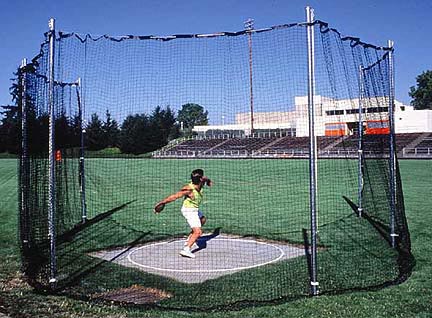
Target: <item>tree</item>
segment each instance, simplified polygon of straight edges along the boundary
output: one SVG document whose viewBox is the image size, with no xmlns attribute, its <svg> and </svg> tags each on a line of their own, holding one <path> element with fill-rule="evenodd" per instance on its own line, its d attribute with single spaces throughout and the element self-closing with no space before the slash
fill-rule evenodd
<svg viewBox="0 0 432 318">
<path fill-rule="evenodd" d="M 197 125 L 208 125 L 208 111 L 204 111 L 203 107 L 197 104 L 192 103 L 188 103 L 181 106 L 183 108 L 179 111 L 177 121 L 183 123 L 183 129 L 187 132 L 185 133 L 190 133 L 193 127 Z"/>
<path fill-rule="evenodd" d="M 120 149 L 122 153 L 140 154 L 144 153 L 149 152 L 150 148 L 149 141 L 151 137 L 151 132 L 150 121 L 147 115 L 143 114 L 137 114 L 133 115 L 128 115 L 122 124 L 121 129 L 119 144 Z"/>
<path fill-rule="evenodd" d="M 60 113 L 55 120 L 55 146 L 57 149 L 66 148 L 72 147 L 74 143 L 72 131 L 72 128 L 69 122 L 69 120 L 65 113 Z"/>
<path fill-rule="evenodd" d="M 0 126 L 0 152 L 7 151 L 11 153 L 18 153 L 20 149 L 21 133 L 21 122 L 22 96 L 23 88 L 20 80 L 22 75 L 35 73 L 35 68 L 33 64 L 29 64 L 23 68 L 19 68 L 14 74 L 15 77 L 12 80 L 12 85 L 9 90 L 11 94 L 14 105 L 7 105 L 1 106 L 3 117 Z M 27 137 L 28 152 L 32 154 L 42 152 L 48 151 L 48 114 L 43 114 L 37 115 L 35 104 L 31 94 L 27 93 L 26 98 Z"/>
<path fill-rule="evenodd" d="M 151 151 L 155 150 L 164 146 L 169 142 L 167 141 L 177 138 L 179 135 L 178 125 L 176 125 L 176 118 L 174 113 L 169 106 L 165 109 L 163 109 L 158 105 L 153 111 L 150 117 L 151 134 L 150 143 L 151 147 Z"/>
<path fill-rule="evenodd" d="M 413 100 L 411 101 L 411 105 L 414 106 L 414 109 L 432 109 L 432 70 L 427 70 L 429 71 L 424 72 L 416 77 L 417 87 L 413 86 L 410 89 L 409 95 Z"/>
<path fill-rule="evenodd" d="M 30 121 L 28 116 L 28 144 L 30 153 L 47 153 L 49 145 L 49 113 L 44 113 L 36 117 L 36 116 Z"/>
<path fill-rule="evenodd" d="M 106 144 L 105 136 L 103 128 L 103 124 L 99 117 L 96 113 L 91 114 L 91 119 L 86 128 L 86 132 L 85 137 L 86 137 L 85 144 L 89 150 L 100 150 L 105 148 Z"/>
<path fill-rule="evenodd" d="M 6 145 L 5 145 L 8 138 L 5 130 L 2 123 L 0 123 L 0 153 L 5 152 L 6 150 Z M 0 106 L 0 107 L 4 107 L 2 106 Z"/>
<path fill-rule="evenodd" d="M 109 110 L 106 110 L 106 118 L 104 123 L 103 124 L 102 128 L 104 132 L 105 136 L 105 146 L 108 147 L 117 147 L 118 145 L 118 139 L 120 131 L 118 125 L 117 121 L 113 119 L 112 118 L 110 113 Z"/>
<path fill-rule="evenodd" d="M 5 151 L 15 154 L 19 152 L 19 149 L 21 129 L 19 120 L 20 118 L 21 101 L 22 87 L 20 80 L 22 72 L 20 68 L 18 68 L 17 72 L 14 73 L 14 77 L 12 80 L 12 85 L 9 89 L 14 105 L 6 105 L 0 106 L 2 109 L 1 114 L 3 115 L 1 120 L 0 129 L 0 153 Z"/>
<path fill-rule="evenodd" d="M 0 127 L 1 144 L 0 148 L 1 152 L 8 151 L 6 152 L 17 154 L 19 150 L 20 138 L 20 130 L 21 132 L 18 116 L 18 106 L 10 105 L 5 105 L 0 107 L 4 110 L 1 113 L 3 116 Z"/>
<path fill-rule="evenodd" d="M 80 114 L 76 114 L 70 118 L 69 122 L 70 128 L 69 126 L 71 138 L 73 141 L 71 145 L 73 147 L 80 147 L 81 145 L 81 140 L 82 126 L 81 119 L 79 115 Z"/>
<path fill-rule="evenodd" d="M 108 147 L 116 147 L 118 144 L 118 137 L 120 132 L 118 126 L 117 121 L 113 119 L 109 111 L 106 109 L 106 117 L 104 122 L 100 119 L 98 114 L 94 113 L 91 115 L 91 119 L 86 128 L 85 139 L 85 146 L 90 150 L 99 150 L 104 149 Z M 79 127 L 79 120 L 81 120 L 77 117 L 71 120 L 70 126 L 71 134 L 80 136 Z"/>
</svg>

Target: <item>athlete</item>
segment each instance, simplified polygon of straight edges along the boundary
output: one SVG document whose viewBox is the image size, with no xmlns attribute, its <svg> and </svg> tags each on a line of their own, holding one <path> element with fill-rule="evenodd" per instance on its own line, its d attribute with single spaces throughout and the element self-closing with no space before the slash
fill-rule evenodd
<svg viewBox="0 0 432 318">
<path fill-rule="evenodd" d="M 205 224 L 206 218 L 200 210 L 199 207 L 203 200 L 203 185 L 212 186 L 213 182 L 208 178 L 204 176 L 204 171 L 201 169 L 192 170 L 191 177 L 191 182 L 188 184 L 182 187 L 180 191 L 170 195 L 155 205 L 154 210 L 155 213 L 160 213 L 167 203 L 173 202 L 183 197 L 183 202 L 181 210 L 182 214 L 185 218 L 191 229 L 191 232 L 188 237 L 184 247 L 179 254 L 182 256 L 190 258 L 195 258 L 195 255 L 191 251 L 192 246 L 196 243 L 197 239 L 202 235 L 201 227 Z"/>
</svg>

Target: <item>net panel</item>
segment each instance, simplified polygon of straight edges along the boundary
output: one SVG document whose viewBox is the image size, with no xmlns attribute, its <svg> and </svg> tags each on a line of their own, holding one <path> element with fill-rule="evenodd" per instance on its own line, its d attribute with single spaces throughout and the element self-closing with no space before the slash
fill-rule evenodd
<svg viewBox="0 0 432 318">
<path fill-rule="evenodd" d="M 48 193 L 47 189 L 48 179 L 48 126 L 47 87 L 44 75 L 47 70 L 47 43 L 43 43 L 38 57 L 34 64 L 28 65 L 21 74 L 25 84 L 23 91 L 25 95 L 25 104 L 26 122 L 22 125 L 26 143 L 20 162 L 20 195 L 21 199 L 20 206 L 20 234 L 23 265 L 23 270 L 30 282 L 40 288 L 47 288 L 49 277 L 49 257 L 50 259 L 48 232 Z"/>
<path fill-rule="evenodd" d="M 35 179 L 27 194 L 30 216 L 22 212 L 22 225 L 31 218 L 30 231 L 33 240 L 28 250 L 45 257 L 39 260 L 23 252 L 23 258 L 33 269 L 37 283 L 79 297 L 114 300 L 135 304 L 156 304 L 162 308 L 203 309 L 294 299 L 310 295 L 310 248 L 308 85 L 306 24 L 290 24 L 259 30 L 203 35 L 180 35 L 168 37 L 99 37 L 60 32 L 57 37 L 55 61 L 56 173 L 56 241 L 57 285 L 49 285 L 47 273 L 51 257 L 48 243 L 47 164 L 47 44 L 42 45 L 41 53 L 33 62 L 36 67 L 28 76 L 28 92 L 41 130 L 37 135 L 42 149 L 30 149 L 30 176 Z M 413 264 L 398 169 L 395 222 L 399 238 L 396 250 L 388 244 L 390 222 L 388 133 L 383 127 L 388 121 L 388 49 L 367 45 L 354 38 L 345 38 L 325 23 L 315 22 L 315 125 L 318 148 L 318 280 L 323 294 L 371 288 L 398 281 L 408 275 Z M 200 207 L 207 219 L 192 259 L 179 256 L 191 230 L 181 212 L 182 198 L 167 205 L 160 215 L 152 213 L 154 205 L 190 182 L 191 171 L 200 167 L 215 184 L 210 187 L 204 186 L 204 201 Z M 367 111 L 361 113 L 360 102 Z M 363 183 L 359 192 L 359 175 Z M 364 209 L 359 216 L 360 203 Z"/>
<path fill-rule="evenodd" d="M 322 190 L 319 201 L 325 202 L 320 214 L 322 219 L 330 217 L 336 222 L 324 221 L 319 233 L 320 242 L 325 245 L 337 244 L 321 253 L 320 257 L 329 269 L 323 272 L 321 291 L 331 293 L 339 289 L 350 290 L 382 285 L 391 280 L 398 273 L 397 262 L 388 262 L 397 254 L 388 247 L 389 233 L 380 232 L 375 226 L 373 218 L 384 217 L 387 225 L 390 217 L 390 201 L 386 195 L 389 191 L 389 150 L 383 145 L 389 142 L 389 133 L 375 132 L 368 129 L 370 125 L 388 121 L 389 88 L 388 81 L 387 52 L 380 52 L 377 48 L 359 45 L 357 38 L 341 42 L 339 34 L 322 26 L 318 35 L 317 66 L 318 77 L 324 80 L 317 85 L 321 90 L 323 96 L 331 97 L 332 108 L 325 110 L 327 117 L 323 117 L 325 134 L 342 135 L 339 144 L 335 147 L 351 159 L 342 163 L 330 159 L 328 169 L 319 169 Z M 342 190 L 334 188 L 329 193 L 326 184 L 332 171 L 343 171 L 334 182 L 342 184 Z M 376 61 L 383 69 L 376 70 L 373 65 Z M 357 259 L 353 264 L 346 258 Z"/>
</svg>

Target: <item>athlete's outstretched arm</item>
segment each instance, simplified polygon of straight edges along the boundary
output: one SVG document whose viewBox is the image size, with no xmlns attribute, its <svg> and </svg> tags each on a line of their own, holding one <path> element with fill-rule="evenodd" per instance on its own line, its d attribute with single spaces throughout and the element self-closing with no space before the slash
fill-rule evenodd
<svg viewBox="0 0 432 318">
<path fill-rule="evenodd" d="M 192 191 L 193 190 L 186 186 L 179 191 L 175 193 L 168 196 L 155 205 L 154 210 L 155 213 L 160 213 L 163 209 L 165 205 L 185 196 L 189 197 L 193 200 L 193 195 Z"/>
</svg>

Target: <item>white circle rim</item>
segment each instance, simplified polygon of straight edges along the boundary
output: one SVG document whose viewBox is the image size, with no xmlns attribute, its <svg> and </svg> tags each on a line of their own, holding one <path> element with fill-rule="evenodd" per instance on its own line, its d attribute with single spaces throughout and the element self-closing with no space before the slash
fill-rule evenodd
<svg viewBox="0 0 432 318">
<path fill-rule="evenodd" d="M 232 240 L 258 244 L 265 245 L 269 246 L 278 250 L 280 254 L 277 258 L 261 263 L 248 266 L 237 267 L 233 268 L 213 269 L 205 269 L 189 270 L 173 269 L 161 268 L 142 264 L 135 261 L 131 258 L 132 254 L 138 251 L 149 247 L 171 243 L 176 241 L 170 241 L 155 243 L 143 246 L 134 250 L 130 251 L 127 258 L 131 263 L 137 266 L 154 270 L 161 271 L 174 272 L 195 273 L 199 273 L 204 272 L 209 273 L 216 272 L 237 271 L 249 269 L 264 266 L 273 263 L 277 262 L 285 256 L 285 252 L 279 247 L 275 245 L 269 243 L 256 241 L 252 240 L 239 239 L 227 238 L 216 238 L 212 240 Z"/>
</svg>

